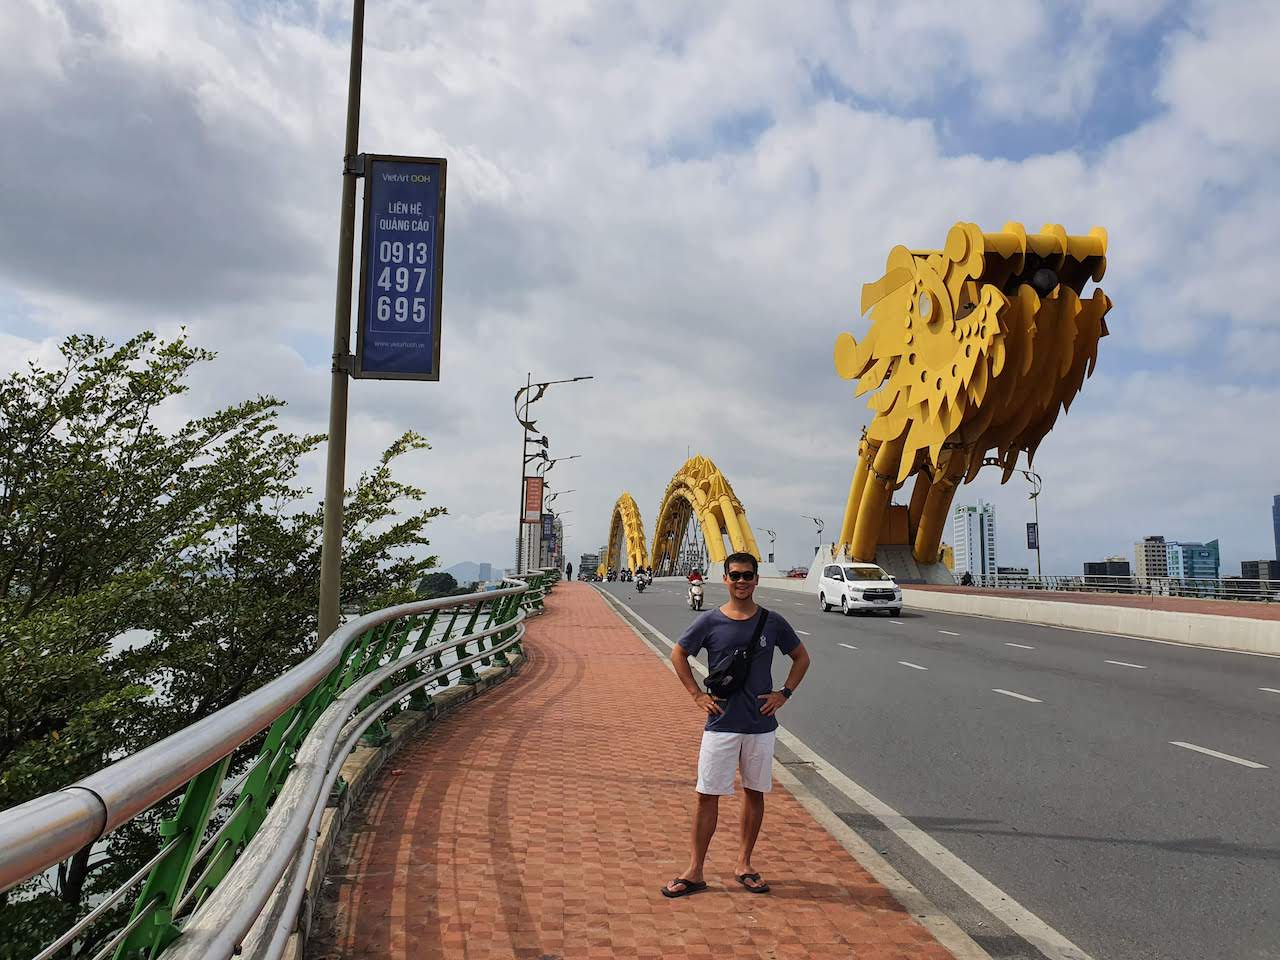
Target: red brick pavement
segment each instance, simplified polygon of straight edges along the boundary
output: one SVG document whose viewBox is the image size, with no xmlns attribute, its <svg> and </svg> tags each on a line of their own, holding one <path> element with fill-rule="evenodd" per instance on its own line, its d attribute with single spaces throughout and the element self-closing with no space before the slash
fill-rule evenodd
<svg viewBox="0 0 1280 960">
<path fill-rule="evenodd" d="M 328 893 L 307 955 L 316 958 L 601 958 L 854 957 L 869 960 L 945 960 L 951 956 L 779 785 L 770 796 L 754 863 L 773 887 L 769 895 L 747 893 L 732 878 L 739 809 L 737 799 L 721 802 L 721 822 L 708 861 L 709 891 L 669 901 L 658 890 L 686 864 L 701 721 L 677 680 L 589 586 L 562 582 L 531 626 L 525 647 L 531 659 L 518 676 L 443 719 L 424 739 L 404 749 L 352 823 L 331 864 Z"/>
</svg>

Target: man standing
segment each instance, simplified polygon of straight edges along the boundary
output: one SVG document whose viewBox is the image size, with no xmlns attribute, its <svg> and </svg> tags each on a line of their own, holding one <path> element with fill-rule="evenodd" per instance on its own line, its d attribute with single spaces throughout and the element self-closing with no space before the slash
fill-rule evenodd
<svg viewBox="0 0 1280 960">
<path fill-rule="evenodd" d="M 769 887 L 752 865 L 752 853 L 764 818 L 764 794 L 771 790 L 776 711 L 789 699 L 808 669 L 810 657 L 794 630 L 778 613 L 762 611 L 753 600 L 759 561 L 751 553 L 739 552 L 726 557 L 724 581 L 730 595 L 727 603 L 696 618 L 672 650 L 671 661 L 680 680 L 707 718 L 700 751 L 690 861 L 686 870 L 662 888 L 663 895 L 673 899 L 707 888 L 703 875 L 706 855 L 717 825 L 720 796 L 732 796 L 735 773 L 741 771 L 744 793 L 738 857 L 734 873 L 737 881 L 750 892 L 767 893 Z M 705 648 L 712 674 L 727 665 L 735 655 L 750 644 L 752 654 L 744 684 L 722 700 L 699 688 L 687 660 Z M 781 690 L 773 690 L 771 664 L 775 647 L 793 660 L 787 679 Z M 756 621 L 763 614 L 763 625 Z"/>
<path fill-rule="evenodd" d="M 571 562 L 566 563 L 565 579 L 571 582 L 573 574 L 573 566 Z"/>
</svg>

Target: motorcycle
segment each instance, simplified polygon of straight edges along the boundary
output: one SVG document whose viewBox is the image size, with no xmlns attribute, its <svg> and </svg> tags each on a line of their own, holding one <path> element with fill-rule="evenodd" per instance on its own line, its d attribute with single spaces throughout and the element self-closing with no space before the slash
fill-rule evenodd
<svg viewBox="0 0 1280 960">
<path fill-rule="evenodd" d="M 638 593 L 643 593 L 647 585 L 647 577 L 641 574 L 634 577 L 635 588 Z"/>
<path fill-rule="evenodd" d="M 703 583 L 699 581 L 690 582 L 687 599 L 690 610 L 701 611 L 703 606 Z"/>
</svg>

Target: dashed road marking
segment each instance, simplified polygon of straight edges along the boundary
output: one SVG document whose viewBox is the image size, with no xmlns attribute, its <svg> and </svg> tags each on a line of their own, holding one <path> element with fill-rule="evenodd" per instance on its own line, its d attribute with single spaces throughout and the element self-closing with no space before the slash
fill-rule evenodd
<svg viewBox="0 0 1280 960">
<path fill-rule="evenodd" d="M 1275 694 L 1280 694 L 1280 689 L 1264 687 L 1258 689 L 1263 692 L 1267 692 Z"/>
<path fill-rule="evenodd" d="M 1024 701 L 1032 703 L 1041 703 L 1044 701 L 1011 691 L 999 688 L 993 688 L 993 692 Z"/>
<path fill-rule="evenodd" d="M 840 642 L 839 645 L 848 649 L 854 650 L 858 650 L 858 647 L 844 642 Z"/>
<path fill-rule="evenodd" d="M 796 600 L 795 605 L 806 606 L 807 606 L 807 604 L 803 602 L 797 601 Z"/>
<path fill-rule="evenodd" d="M 1105 660 L 1104 663 L 1137 669 L 1148 669 L 1147 666 L 1135 664 L 1127 662 L 1111 660 Z"/>
<path fill-rule="evenodd" d="M 1266 765 L 1186 742 L 1176 741 L 1170 741 L 1170 744 L 1186 749 L 1231 762 L 1253 769 L 1269 769 Z"/>
<path fill-rule="evenodd" d="M 952 636 L 959 636 L 960 634 L 956 632 L 945 630 L 938 630 L 939 633 Z"/>
<path fill-rule="evenodd" d="M 898 661 L 898 663 L 904 666 L 918 670 L 928 670 L 928 668 L 917 664 L 905 661 Z"/>
<path fill-rule="evenodd" d="M 899 625 L 904 625 L 902 621 L 895 620 L 891 620 L 888 622 L 893 623 Z"/>
<path fill-rule="evenodd" d="M 1023 644 L 1011 642 L 1005 642 L 1005 645 L 1021 649 L 1032 650 L 1037 649 L 1033 646 Z"/>
<path fill-rule="evenodd" d="M 851 779 L 784 727 L 779 725 L 777 735 L 779 740 L 802 760 L 812 763 L 815 773 L 868 812 L 935 868 L 1023 938 L 1037 947 L 1050 960 L 1093 960 L 1088 954 L 937 841 L 914 823 Z M 935 907 L 919 919 L 961 960 L 990 957 Z M 607 601 L 623 608 L 655 638 L 669 649 L 675 644 L 622 601 L 601 590 Z M 666 651 L 624 618 L 629 628 L 664 661 L 667 669 L 674 673 Z M 699 661 L 691 661 L 691 666 L 705 677 L 707 670 Z M 782 777 L 790 776 L 783 767 Z"/>
<path fill-rule="evenodd" d="M 809 632 L 797 629 L 796 632 L 797 634 L 805 636 L 810 636 L 811 634 Z"/>
</svg>

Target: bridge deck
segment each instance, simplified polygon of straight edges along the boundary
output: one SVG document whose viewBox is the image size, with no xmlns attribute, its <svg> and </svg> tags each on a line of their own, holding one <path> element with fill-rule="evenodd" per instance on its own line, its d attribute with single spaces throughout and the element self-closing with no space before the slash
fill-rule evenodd
<svg viewBox="0 0 1280 960">
<path fill-rule="evenodd" d="M 866 960 L 941 960 L 950 956 L 779 784 L 771 795 L 755 863 L 774 888 L 770 895 L 753 895 L 732 879 L 738 800 L 724 803 L 708 866 L 709 891 L 670 901 L 658 892 L 685 864 L 700 722 L 677 680 L 589 586 L 569 582 L 558 586 L 543 616 L 532 623 L 526 646 L 531 659 L 519 676 L 442 721 L 430 736 L 401 752 L 335 852 L 329 887 L 308 956 L 377 958 L 764 957 L 772 958 L 857 956 Z"/>
</svg>

